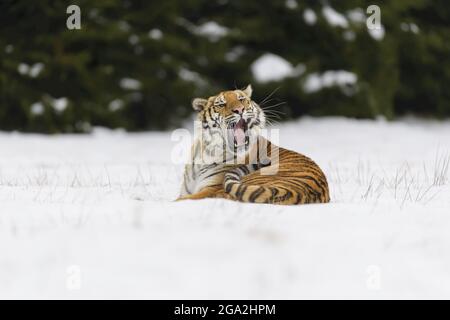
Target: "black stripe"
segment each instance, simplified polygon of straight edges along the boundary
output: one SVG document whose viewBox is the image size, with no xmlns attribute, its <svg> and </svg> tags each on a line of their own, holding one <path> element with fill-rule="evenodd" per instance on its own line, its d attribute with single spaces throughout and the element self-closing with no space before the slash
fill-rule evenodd
<svg viewBox="0 0 450 320">
<path fill-rule="evenodd" d="M 209 119 L 207 117 L 207 120 L 209 120 L 212 119 L 211 114 L 211 108 L 208 108 L 207 110 L 207 114 L 209 118 Z"/>
<path fill-rule="evenodd" d="M 298 180 L 297 179 L 295 180 L 289 181 L 293 184 L 301 188 L 307 189 L 308 193 L 313 193 L 316 197 L 320 195 L 320 192 L 319 192 L 309 185 L 304 181 Z"/>
<path fill-rule="evenodd" d="M 200 170 L 200 174 L 202 174 L 211 169 L 217 166 L 216 164 L 209 164 L 211 165 L 206 165 L 201 168 Z"/>
<path fill-rule="evenodd" d="M 323 173 L 318 166 L 311 163 L 300 163 L 300 164 L 302 168 L 306 168 L 317 175 L 319 177 L 324 177 L 324 175 Z"/>
<path fill-rule="evenodd" d="M 312 177 L 307 176 L 305 177 L 301 177 L 304 179 L 314 182 L 319 189 L 320 189 L 322 194 L 326 194 L 326 190 L 325 190 L 323 185 L 317 181 L 318 180 Z"/>
<path fill-rule="evenodd" d="M 295 204 L 299 204 L 301 202 L 302 198 L 301 199 L 301 194 L 297 192 L 297 194 Z"/>
<path fill-rule="evenodd" d="M 216 175 L 222 174 L 224 172 L 228 170 L 224 169 L 223 170 L 214 172 L 203 178 L 206 179 L 207 179 Z"/>
<path fill-rule="evenodd" d="M 225 174 L 225 179 L 230 179 L 234 181 L 239 181 L 240 179 L 240 175 L 237 173 L 233 171 L 230 171 Z M 232 177 L 233 176 L 235 177 Z"/>
<path fill-rule="evenodd" d="M 245 185 L 241 184 L 240 186 L 242 186 L 238 192 L 236 193 L 236 197 L 241 200 L 242 200 L 242 198 L 246 191 L 248 187 L 249 186 Z"/>
<path fill-rule="evenodd" d="M 226 193 L 230 193 L 232 188 L 234 184 L 235 183 L 227 183 L 225 186 L 225 191 Z"/>
<path fill-rule="evenodd" d="M 250 172 L 247 166 L 243 166 L 239 168 L 243 171 L 244 175 L 246 175 L 250 173 Z"/>
<path fill-rule="evenodd" d="M 249 198 L 249 202 L 255 202 L 256 199 L 263 193 L 264 193 L 265 189 L 266 188 L 260 187 L 258 189 L 253 192 L 252 193 Z"/>
<path fill-rule="evenodd" d="M 242 187 L 243 189 L 243 184 L 239 184 L 237 189 L 235 193 L 235 197 L 239 198 L 238 197 L 239 192 L 240 194 Z"/>
<path fill-rule="evenodd" d="M 295 178 L 308 180 L 314 182 L 315 185 L 320 189 L 322 193 L 325 193 L 325 190 L 324 190 L 322 185 L 313 177 L 305 175 L 300 175 L 302 176 L 295 176 Z"/>
</svg>

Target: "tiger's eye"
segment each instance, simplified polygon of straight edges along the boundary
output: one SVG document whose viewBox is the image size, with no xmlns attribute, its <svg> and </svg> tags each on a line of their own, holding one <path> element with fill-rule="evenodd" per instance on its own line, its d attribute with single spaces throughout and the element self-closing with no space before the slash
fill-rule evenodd
<svg viewBox="0 0 450 320">
<path fill-rule="evenodd" d="M 220 100 L 219 101 L 215 101 L 214 104 L 216 106 L 222 107 L 223 106 L 226 104 L 224 101 Z"/>
</svg>

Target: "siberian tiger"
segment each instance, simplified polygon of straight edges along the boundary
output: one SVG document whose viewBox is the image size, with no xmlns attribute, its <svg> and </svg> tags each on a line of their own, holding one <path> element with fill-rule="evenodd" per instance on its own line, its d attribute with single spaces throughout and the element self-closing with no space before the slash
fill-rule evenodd
<svg viewBox="0 0 450 320">
<path fill-rule="evenodd" d="M 262 108 L 251 99 L 252 93 L 252 88 L 249 84 L 245 90 L 224 91 L 207 99 L 197 98 L 193 100 L 192 105 L 197 112 L 198 123 L 201 123 L 201 133 L 195 140 L 192 146 L 192 161 L 186 165 L 180 196 L 177 200 L 212 198 L 223 198 L 245 202 L 281 204 L 288 205 L 310 203 L 325 203 L 330 201 L 327 179 L 317 164 L 309 158 L 296 152 L 279 147 L 264 138 L 260 134 L 266 123 L 266 117 Z"/>
</svg>

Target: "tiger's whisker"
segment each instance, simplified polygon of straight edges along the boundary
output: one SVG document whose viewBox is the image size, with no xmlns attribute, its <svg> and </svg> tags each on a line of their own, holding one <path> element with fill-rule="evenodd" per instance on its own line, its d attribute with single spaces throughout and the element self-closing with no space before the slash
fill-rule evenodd
<svg viewBox="0 0 450 320">
<path fill-rule="evenodd" d="M 282 87 L 278 87 L 276 88 L 265 98 L 259 103 L 257 104 L 262 104 L 272 97 L 275 92 L 276 94 L 276 90 L 277 91 Z"/>
<path fill-rule="evenodd" d="M 277 107 L 281 105 L 283 105 L 287 103 L 285 102 L 281 102 L 273 105 L 261 107 L 263 110 L 264 110 Z"/>
</svg>

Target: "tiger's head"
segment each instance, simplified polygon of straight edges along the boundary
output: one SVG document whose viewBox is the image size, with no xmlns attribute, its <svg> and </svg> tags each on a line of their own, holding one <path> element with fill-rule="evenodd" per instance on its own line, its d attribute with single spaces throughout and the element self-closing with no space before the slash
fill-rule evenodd
<svg viewBox="0 0 450 320">
<path fill-rule="evenodd" d="M 265 125 L 266 119 L 264 112 L 256 102 L 251 99 L 252 93 L 252 88 L 250 84 L 243 90 L 234 90 L 221 92 L 206 99 L 202 98 L 195 98 L 192 103 L 194 110 L 198 111 L 198 120 L 202 127 L 202 143 L 204 147 L 210 150 L 220 150 L 225 151 L 233 156 L 247 154 L 256 141 Z"/>
</svg>

